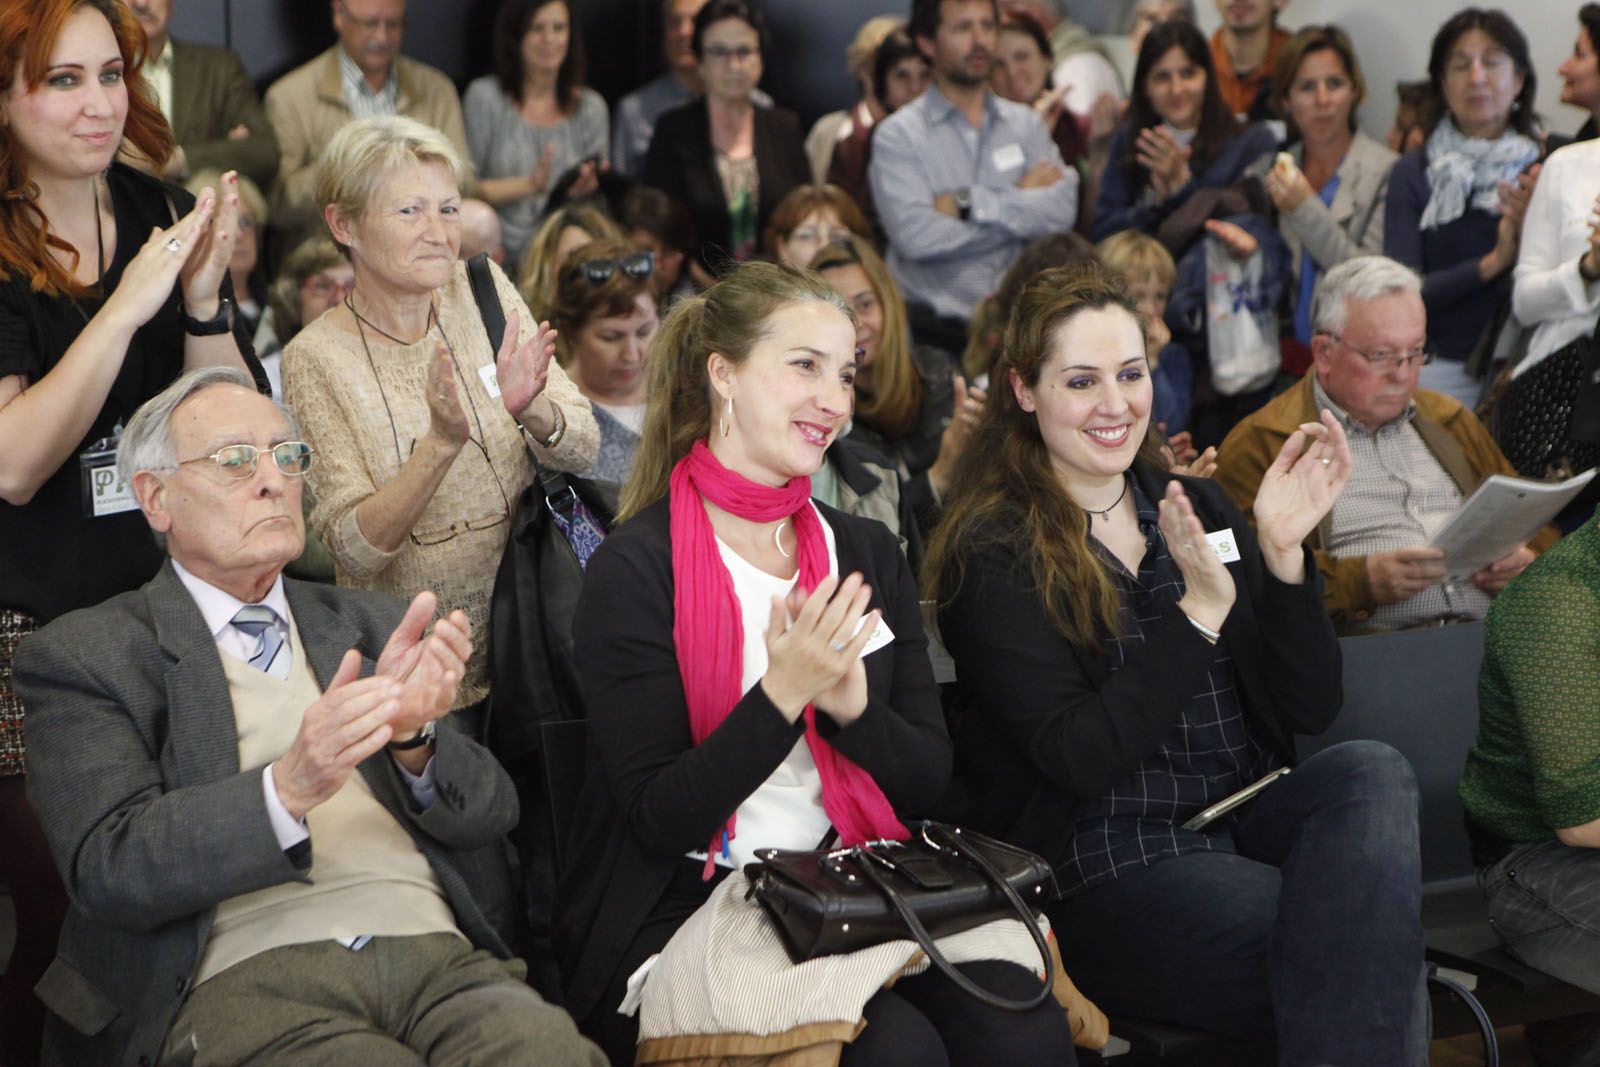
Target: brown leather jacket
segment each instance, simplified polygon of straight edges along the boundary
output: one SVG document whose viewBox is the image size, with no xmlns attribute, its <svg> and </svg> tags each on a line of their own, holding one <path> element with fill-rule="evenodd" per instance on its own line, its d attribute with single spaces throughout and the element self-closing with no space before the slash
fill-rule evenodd
<svg viewBox="0 0 1600 1067">
<path fill-rule="evenodd" d="M 1220 446 L 1215 479 L 1253 522 L 1252 504 L 1261 480 L 1284 443 L 1300 424 L 1317 420 L 1311 372 L 1301 381 L 1237 424 Z M 1422 439 L 1466 497 L 1490 474 L 1517 474 L 1476 416 L 1447 395 L 1419 389 L 1414 398 L 1416 409 L 1414 425 Z M 1335 557 L 1322 549 L 1331 532 L 1331 516 L 1326 516 L 1307 539 L 1323 577 L 1325 604 L 1337 625 L 1365 621 L 1375 606 L 1369 584 L 1365 556 Z M 1560 536 L 1555 527 L 1546 527 L 1529 542 L 1534 552 L 1542 552 Z"/>
</svg>

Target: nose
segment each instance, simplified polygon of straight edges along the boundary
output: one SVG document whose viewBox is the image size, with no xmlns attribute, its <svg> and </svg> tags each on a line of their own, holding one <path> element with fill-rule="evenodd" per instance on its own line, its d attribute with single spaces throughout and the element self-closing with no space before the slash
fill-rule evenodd
<svg viewBox="0 0 1600 1067">
<path fill-rule="evenodd" d="M 287 491 L 289 479 L 278 467 L 276 461 L 270 452 L 264 451 L 257 456 L 256 469 L 252 476 L 252 494 L 266 499 L 281 496 Z"/>
<path fill-rule="evenodd" d="M 1130 408 L 1122 384 L 1112 379 L 1105 382 L 1098 391 L 1096 399 L 1096 413 L 1102 416 L 1120 416 Z"/>
</svg>

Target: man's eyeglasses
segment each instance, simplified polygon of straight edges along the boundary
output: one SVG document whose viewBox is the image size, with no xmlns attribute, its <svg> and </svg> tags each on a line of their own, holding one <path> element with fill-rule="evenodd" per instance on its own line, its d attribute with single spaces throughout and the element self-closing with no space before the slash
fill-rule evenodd
<svg viewBox="0 0 1600 1067">
<path fill-rule="evenodd" d="M 337 5 L 345 18 L 352 22 L 363 32 L 369 34 L 374 33 L 381 29 L 397 34 L 403 30 L 404 24 L 404 18 L 384 18 L 379 16 L 361 17 L 354 15 L 342 0 Z"/>
<path fill-rule="evenodd" d="M 1339 335 L 1328 333 L 1328 337 L 1359 355 L 1375 370 L 1382 372 L 1391 372 L 1397 369 L 1404 369 L 1414 365 L 1419 367 L 1430 364 L 1436 356 L 1433 352 L 1421 346 L 1404 353 L 1399 353 L 1389 350 L 1367 351 L 1350 344 Z"/>
<path fill-rule="evenodd" d="M 639 251 L 621 257 L 589 259 L 581 262 L 578 267 L 590 285 L 597 286 L 605 284 L 619 268 L 625 276 L 637 280 L 649 278 L 653 272 L 655 260 L 652 251 Z"/>
<path fill-rule="evenodd" d="M 259 456 L 269 452 L 278 471 L 284 475 L 296 477 L 304 475 L 310 467 L 315 450 L 307 443 L 299 441 L 285 441 L 265 450 L 249 444 L 230 444 L 209 455 L 181 461 L 180 466 L 198 463 L 211 462 L 230 479 L 247 479 L 255 473 Z"/>
</svg>

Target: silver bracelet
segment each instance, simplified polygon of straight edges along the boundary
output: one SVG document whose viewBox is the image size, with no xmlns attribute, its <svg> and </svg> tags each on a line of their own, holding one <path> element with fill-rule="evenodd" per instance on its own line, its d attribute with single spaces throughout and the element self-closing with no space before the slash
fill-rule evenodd
<svg viewBox="0 0 1600 1067">
<path fill-rule="evenodd" d="M 1220 639 L 1221 635 L 1220 632 L 1211 629 L 1185 613 L 1185 616 L 1193 627 L 1212 644 L 1216 644 Z"/>
</svg>

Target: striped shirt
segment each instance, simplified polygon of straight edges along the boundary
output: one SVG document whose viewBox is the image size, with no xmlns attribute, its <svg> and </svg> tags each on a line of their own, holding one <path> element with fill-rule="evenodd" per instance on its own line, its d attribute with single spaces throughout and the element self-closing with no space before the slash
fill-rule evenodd
<svg viewBox="0 0 1600 1067">
<path fill-rule="evenodd" d="M 1224 638 L 1218 641 L 1204 683 L 1177 715 L 1159 747 L 1101 797 L 1080 807 L 1069 860 L 1054 872 L 1063 896 L 1169 857 L 1202 850 L 1235 851 L 1228 833 L 1185 830 L 1180 824 L 1252 782 L 1271 768 L 1270 756 L 1249 731 L 1238 696 L 1232 660 Z M 1124 589 L 1120 636 L 1107 640 L 1111 671 L 1122 669 L 1131 650 L 1145 641 L 1145 629 L 1185 594 L 1184 581 L 1159 528 L 1157 506 L 1134 483 L 1130 488 L 1147 547 L 1136 576 L 1109 552 L 1096 546 Z M 1227 817 L 1212 825 L 1219 830 L 1232 825 Z"/>
<path fill-rule="evenodd" d="M 397 80 L 392 66 L 382 88 L 374 91 L 367 82 L 363 72 L 345 50 L 341 48 L 338 53 L 342 94 L 353 119 L 395 115 L 397 108 Z"/>
<path fill-rule="evenodd" d="M 1345 427 L 1353 459 L 1351 478 L 1332 508 L 1328 551 L 1335 557 L 1366 556 L 1425 545 L 1464 502 L 1459 488 L 1423 440 L 1414 425 L 1415 405 L 1410 405 L 1404 414 L 1374 431 L 1367 429 L 1331 400 L 1317 381 L 1312 388 L 1318 410 L 1331 410 Z M 1430 623 L 1445 618 L 1483 619 L 1493 599 L 1469 581 L 1446 579 L 1402 602 L 1377 606 L 1364 628 L 1378 630 L 1397 629 Z"/>
</svg>

